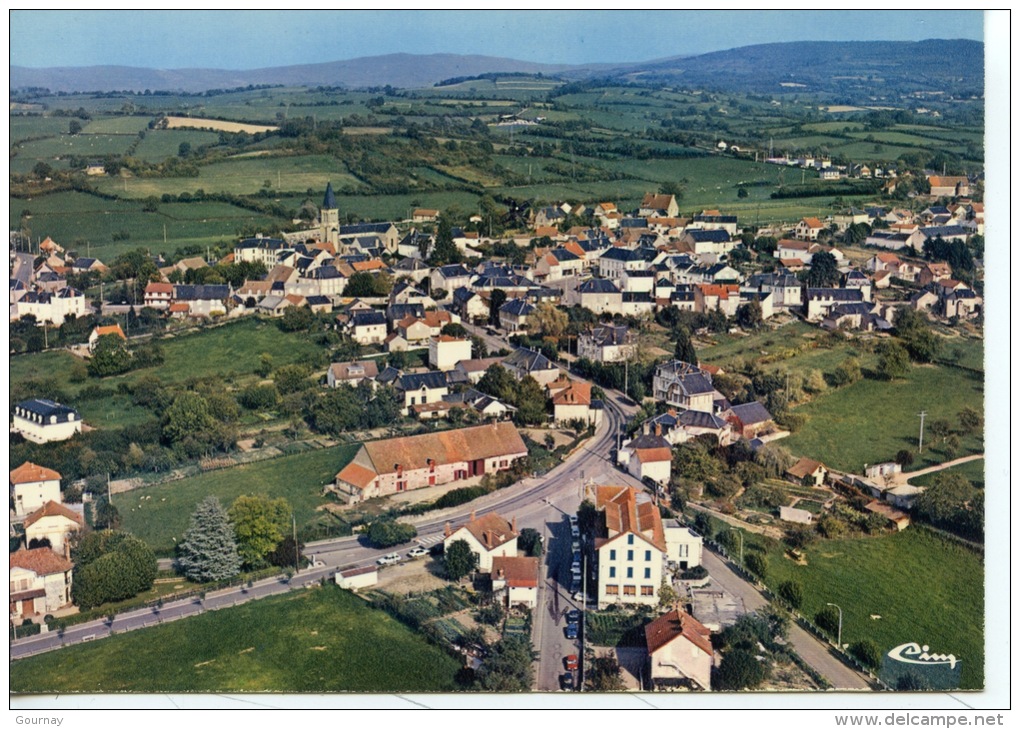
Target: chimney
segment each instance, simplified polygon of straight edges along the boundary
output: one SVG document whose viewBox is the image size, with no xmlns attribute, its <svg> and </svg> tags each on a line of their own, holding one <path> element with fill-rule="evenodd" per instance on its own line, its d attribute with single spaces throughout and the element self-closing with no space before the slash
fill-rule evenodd
<svg viewBox="0 0 1020 729">
<path fill-rule="evenodd" d="M 472 521 L 472 522 L 476 520 L 476 512 L 473 508 L 470 514 L 470 521 Z"/>
<path fill-rule="evenodd" d="M 661 437 L 661 424 L 656 422 L 655 427 L 655 436 L 660 437 Z"/>
<path fill-rule="evenodd" d="M 497 576 L 499 579 L 503 579 L 505 575 L 504 569 L 500 568 L 498 571 Z"/>
<path fill-rule="evenodd" d="M 517 534 L 517 519 L 516 515 L 512 517 L 512 531 Z"/>
<path fill-rule="evenodd" d="M 445 537 L 449 537 L 452 535 L 452 531 L 451 527 L 450 522 L 447 521 L 445 524 L 444 533 Z"/>
</svg>

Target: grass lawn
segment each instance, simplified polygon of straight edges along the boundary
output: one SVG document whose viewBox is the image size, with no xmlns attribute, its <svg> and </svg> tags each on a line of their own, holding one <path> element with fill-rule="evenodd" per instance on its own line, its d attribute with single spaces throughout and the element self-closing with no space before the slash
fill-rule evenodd
<svg viewBox="0 0 1020 729">
<path fill-rule="evenodd" d="M 919 476 L 910 480 L 911 484 L 919 486 L 927 486 L 931 484 L 939 473 L 957 473 L 968 479 L 975 487 L 984 488 L 985 484 L 985 459 L 971 461 L 942 471 Z"/>
<path fill-rule="evenodd" d="M 196 692 L 420 692 L 456 690 L 454 679 L 460 663 L 385 613 L 368 607 L 361 599 L 332 585 L 286 594 L 152 628 L 116 636 L 12 663 L 10 685 L 11 693 Z"/>
<path fill-rule="evenodd" d="M 169 555 L 188 528 L 191 514 L 199 502 L 207 496 L 215 495 L 227 509 L 240 494 L 263 494 L 274 498 L 285 497 L 295 514 L 300 531 L 317 518 L 316 507 L 328 502 L 321 495 L 323 485 L 333 480 L 335 474 L 352 459 L 360 444 L 348 444 L 214 471 L 172 482 L 128 492 L 113 499 L 123 518 L 124 529 L 143 539 L 159 554 Z"/>
<path fill-rule="evenodd" d="M 780 443 L 795 455 L 817 459 L 834 468 L 860 472 L 866 464 L 892 460 L 899 449 L 916 450 L 920 422 L 916 414 L 925 409 L 928 422 L 943 418 L 955 424 L 957 413 L 965 406 L 983 409 L 983 378 L 978 374 L 959 369 L 932 365 L 914 366 L 906 379 L 889 382 L 867 378 L 845 387 L 827 390 L 808 403 L 797 406 L 793 411 L 805 415 L 807 420 L 799 431 Z M 915 458 L 916 469 L 950 460 L 929 434 L 924 452 Z M 979 435 L 962 437 L 958 456 L 981 452 L 984 446 Z"/>
<path fill-rule="evenodd" d="M 774 589 L 781 581 L 794 580 L 802 584 L 805 597 L 801 612 L 810 619 L 828 602 L 839 604 L 843 611 L 843 643 L 870 638 L 884 651 L 908 641 L 929 645 L 939 653 L 952 653 L 963 661 L 961 689 L 983 688 L 984 622 L 984 568 L 980 555 L 914 527 L 899 533 L 883 536 L 819 542 L 803 550 L 807 564 L 801 566 L 788 559 L 780 549 L 769 553 L 769 585 Z"/>
</svg>

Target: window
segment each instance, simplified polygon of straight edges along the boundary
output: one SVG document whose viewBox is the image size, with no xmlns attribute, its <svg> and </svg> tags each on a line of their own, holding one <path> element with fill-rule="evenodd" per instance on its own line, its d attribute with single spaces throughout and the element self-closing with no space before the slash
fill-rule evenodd
<svg viewBox="0 0 1020 729">
<path fill-rule="evenodd" d="M 634 557 L 634 551 L 632 550 L 628 550 L 627 553 L 627 560 L 629 561 L 633 561 Z"/>
<path fill-rule="evenodd" d="M 651 577 L 651 568 L 645 568 L 644 573 L 644 578 L 646 579 L 650 579 Z"/>
<path fill-rule="evenodd" d="M 654 596 L 654 586 L 641 586 L 641 596 Z"/>
<path fill-rule="evenodd" d="M 609 559 L 615 561 L 616 559 L 616 550 L 612 548 L 609 552 Z"/>
<path fill-rule="evenodd" d="M 645 561 L 651 561 L 652 558 L 652 554 L 651 550 L 646 550 L 645 553 Z"/>
<path fill-rule="evenodd" d="M 628 534 L 627 540 L 627 544 L 629 545 L 633 545 L 634 541 L 634 535 L 632 534 Z"/>
<path fill-rule="evenodd" d="M 624 587 L 623 594 L 626 596 L 636 596 L 636 587 L 633 585 L 625 585 Z"/>
<path fill-rule="evenodd" d="M 607 585 L 605 589 L 607 595 L 614 595 L 614 596 L 619 594 L 619 587 L 616 585 Z"/>
<path fill-rule="evenodd" d="M 689 556 L 689 545 L 683 544 L 679 546 L 679 557 L 685 557 Z"/>
<path fill-rule="evenodd" d="M 633 568 L 628 566 L 627 571 L 627 577 L 632 579 L 633 575 Z"/>
<path fill-rule="evenodd" d="M 614 567 L 610 567 L 609 570 L 609 577 L 611 578 L 615 578 L 616 576 L 616 568 Z"/>
</svg>

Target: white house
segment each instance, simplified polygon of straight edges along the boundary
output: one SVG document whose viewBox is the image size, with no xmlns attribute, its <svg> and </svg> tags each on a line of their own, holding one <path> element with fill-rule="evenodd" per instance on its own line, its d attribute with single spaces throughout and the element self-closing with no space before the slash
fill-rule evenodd
<svg viewBox="0 0 1020 729">
<path fill-rule="evenodd" d="M 28 516 L 24 521 L 26 542 L 31 546 L 33 542 L 38 543 L 45 539 L 49 542 L 50 549 L 59 554 L 65 554 L 66 537 L 71 533 L 80 531 L 83 527 L 84 523 L 83 515 L 56 501 L 48 501 L 45 505 Z"/>
<path fill-rule="evenodd" d="M 663 523 L 668 562 L 677 564 L 682 571 L 702 564 L 703 538 L 691 529 L 675 519 L 666 519 Z"/>
<path fill-rule="evenodd" d="M 627 325 L 603 325 L 594 327 L 590 332 L 580 334 L 578 338 L 577 353 L 579 358 L 585 358 L 601 363 L 622 361 L 633 354 L 635 347 L 635 337 Z"/>
<path fill-rule="evenodd" d="M 50 549 L 44 547 L 33 549 L 21 549 L 10 554 L 10 609 L 12 617 L 25 618 L 52 613 L 71 604 L 72 571 L 73 564 Z"/>
<path fill-rule="evenodd" d="M 62 501 L 60 486 L 61 474 L 55 471 L 30 462 L 26 462 L 10 472 L 10 480 L 11 492 L 15 507 L 15 512 L 18 517 L 30 514 L 43 507 L 47 502 L 54 501 L 58 503 Z"/>
<path fill-rule="evenodd" d="M 622 446 L 619 451 L 618 456 L 619 463 L 626 468 L 631 475 L 640 480 L 649 479 L 661 484 L 667 483 L 670 477 L 672 456 L 669 442 L 661 436 L 649 435 L 640 435 Z"/>
<path fill-rule="evenodd" d="M 340 362 L 332 363 L 327 371 L 327 387 L 334 388 L 344 385 L 355 387 L 363 381 L 367 381 L 374 386 L 375 380 L 379 373 L 377 361 L 373 360 L 365 360 L 361 361 L 349 362 L 344 363 Z"/>
<path fill-rule="evenodd" d="M 464 339 L 445 335 L 429 338 L 429 364 L 432 368 L 442 371 L 453 370 L 459 362 L 471 360 L 472 341 L 468 339 Z"/>
<path fill-rule="evenodd" d="M 675 609 L 654 620 L 645 626 L 645 635 L 648 658 L 648 676 L 655 690 L 690 690 L 711 691 L 711 673 L 714 662 L 714 655 L 710 639 L 711 630 L 680 609 Z"/>
<path fill-rule="evenodd" d="M 28 440 L 37 443 L 43 443 L 66 440 L 82 430 L 82 424 L 80 416 L 76 410 L 46 399 L 33 399 L 18 403 L 14 408 L 12 430 L 19 433 Z"/>
<path fill-rule="evenodd" d="M 536 608 L 538 601 L 537 597 L 540 562 L 538 557 L 494 557 L 492 561 L 491 576 L 493 593 L 505 591 L 505 603 L 507 607 L 522 605 L 530 609 Z"/>
<path fill-rule="evenodd" d="M 516 525 L 516 516 L 509 522 L 494 512 L 478 517 L 472 512 L 470 521 L 454 530 L 447 524 L 444 539 L 444 549 L 448 549 L 453 542 L 460 540 L 467 542 L 472 552 L 478 556 L 478 569 L 482 572 L 492 572 L 494 557 L 517 557 L 517 541 L 519 534 Z"/>
<path fill-rule="evenodd" d="M 647 493 L 631 487 L 600 485 L 596 491 L 596 508 L 602 511 L 604 536 L 595 539 L 598 567 L 598 602 L 600 609 L 611 604 L 634 604 L 657 605 L 666 553 L 666 546 L 663 528 L 658 508 Z"/>
</svg>

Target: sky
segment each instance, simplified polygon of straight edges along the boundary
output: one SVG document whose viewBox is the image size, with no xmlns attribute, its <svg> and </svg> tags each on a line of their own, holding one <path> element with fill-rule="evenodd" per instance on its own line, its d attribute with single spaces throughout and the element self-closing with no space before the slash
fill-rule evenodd
<svg viewBox="0 0 1020 729">
<path fill-rule="evenodd" d="M 16 10 L 10 12 L 10 64 L 30 67 L 122 65 L 152 68 L 200 68 L 247 69 L 332 61 L 402 52 L 477 54 L 556 64 L 619 63 L 702 53 L 761 43 L 806 40 L 920 40 L 930 38 L 983 39 L 982 11 L 736 11 L 502 11 L 361 11 L 200 11 L 182 10 L 118 11 L 58 11 Z"/>
</svg>

